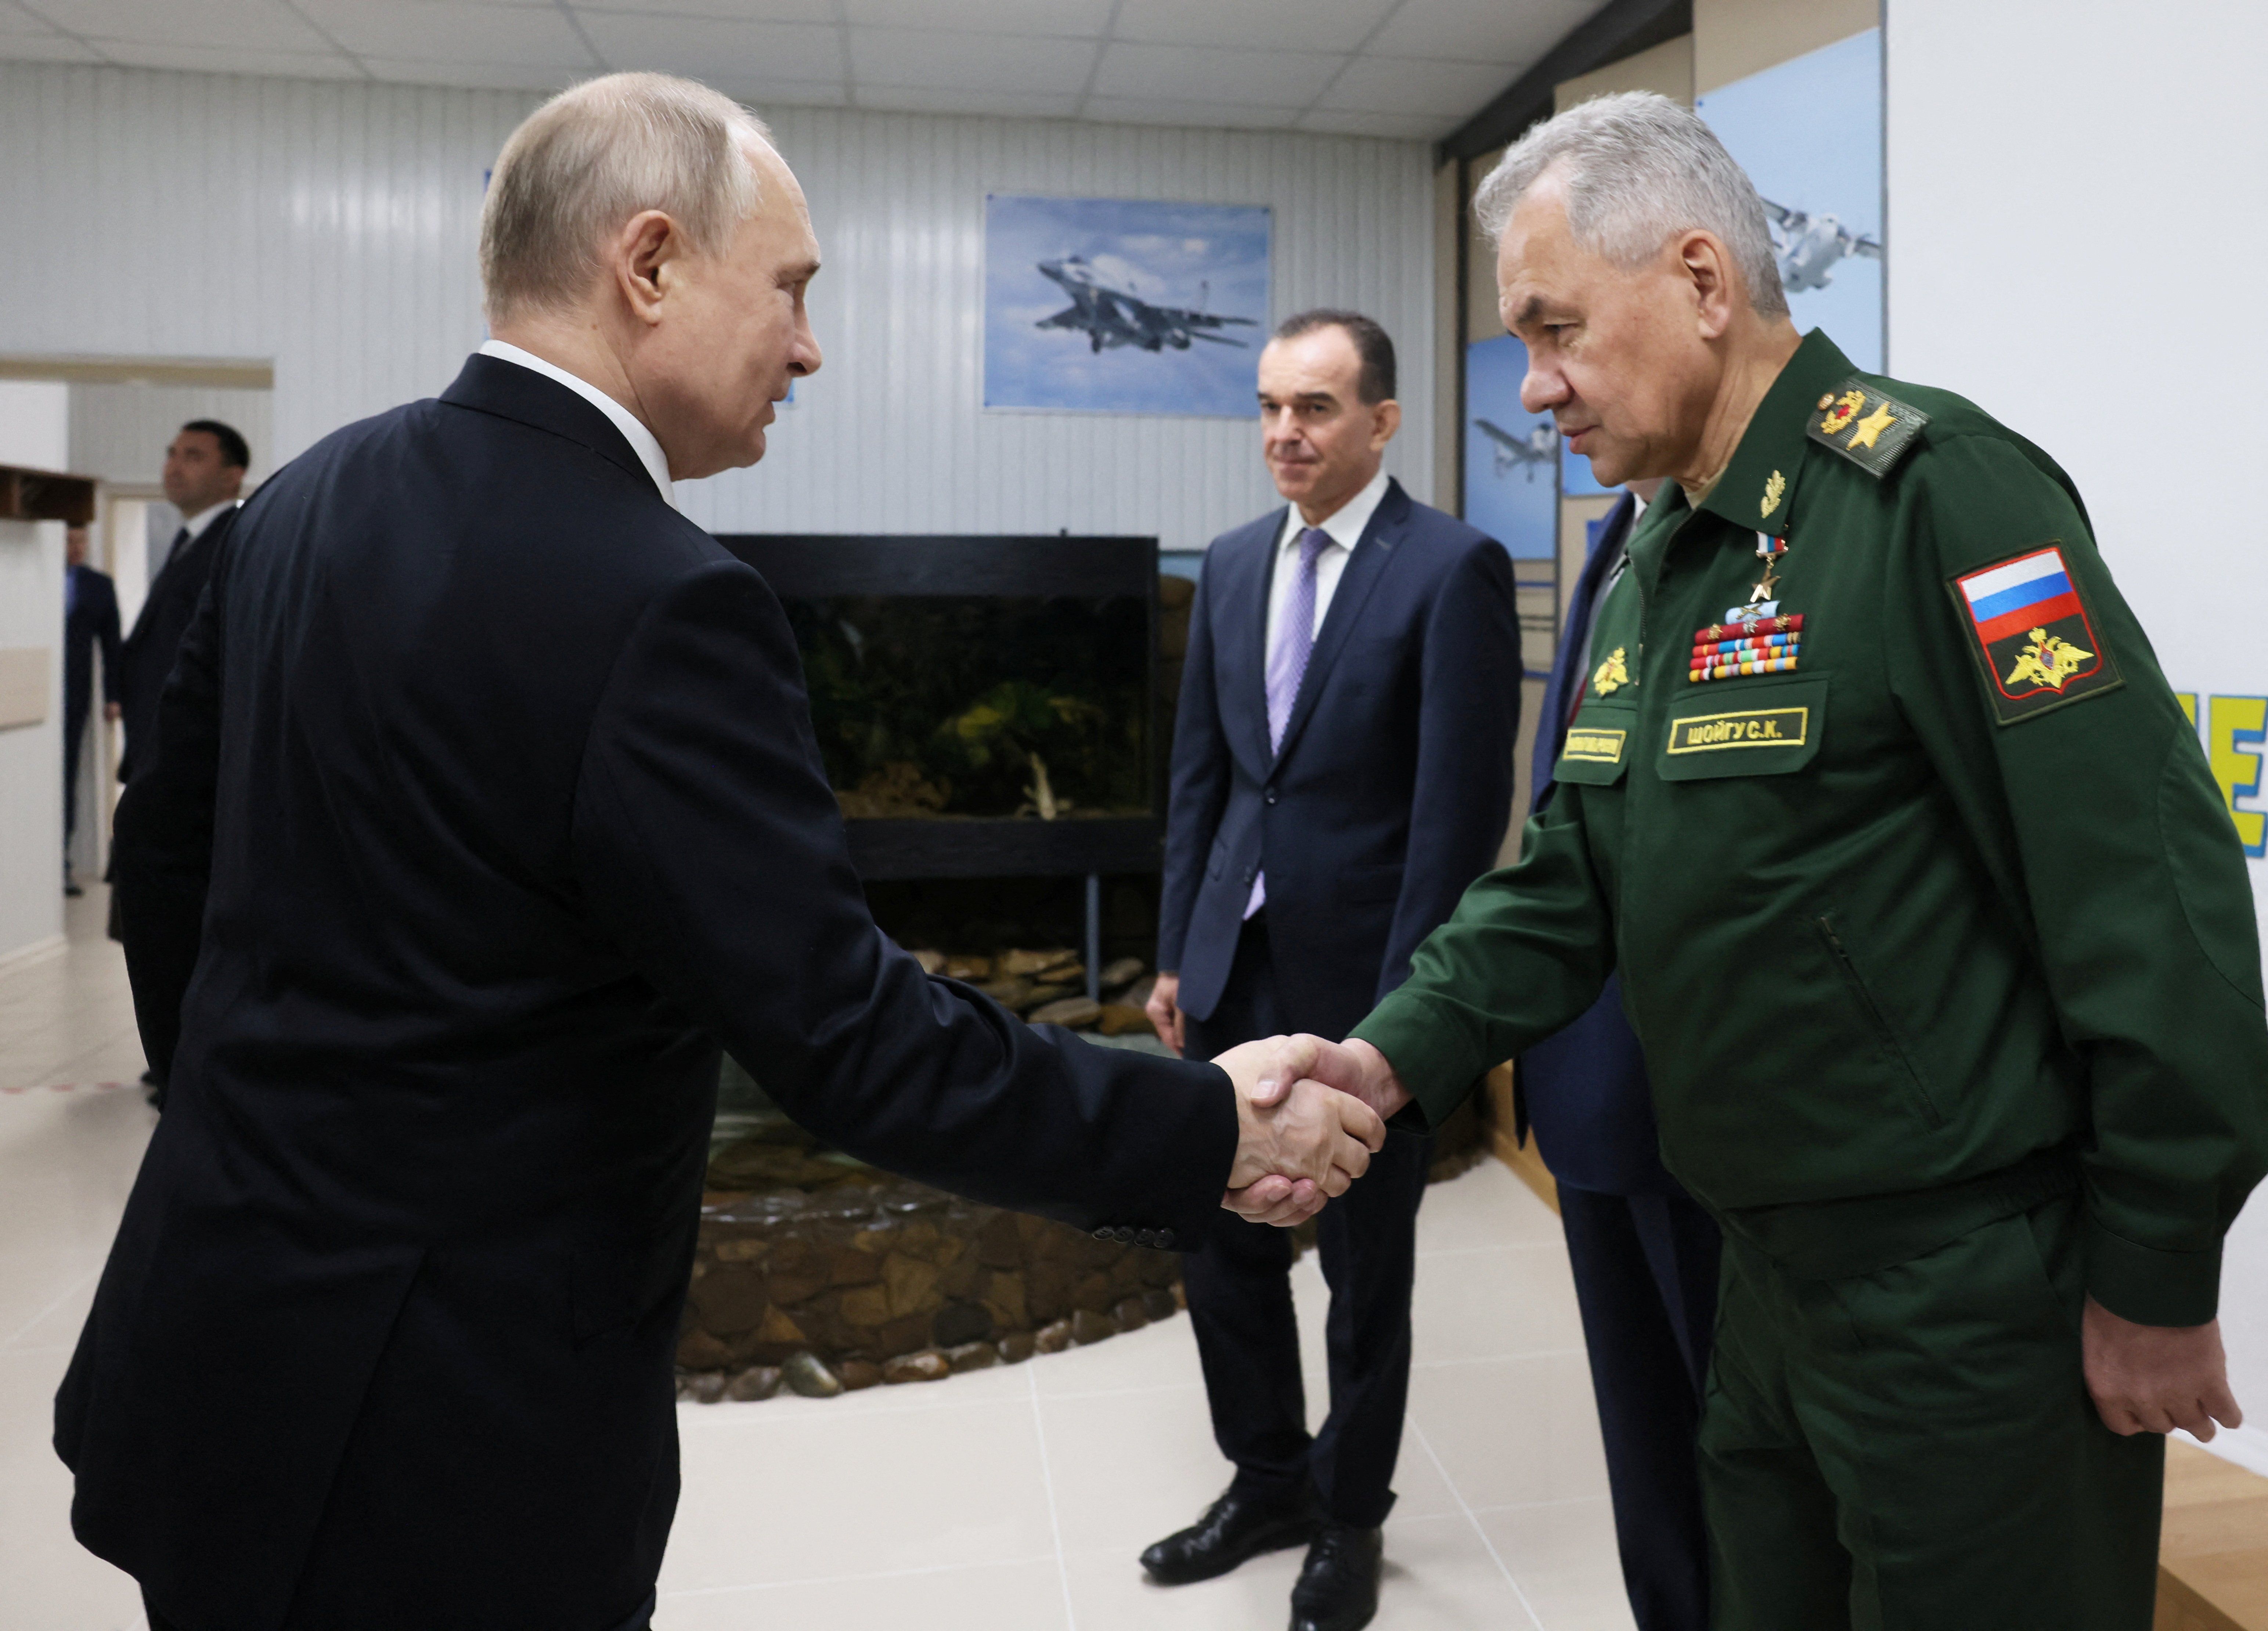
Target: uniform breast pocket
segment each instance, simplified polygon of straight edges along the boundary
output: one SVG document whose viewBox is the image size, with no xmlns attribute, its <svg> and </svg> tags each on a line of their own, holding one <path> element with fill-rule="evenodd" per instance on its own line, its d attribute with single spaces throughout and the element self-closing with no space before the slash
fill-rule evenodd
<svg viewBox="0 0 2268 1631">
<path fill-rule="evenodd" d="M 1826 721 L 1828 679 L 1819 678 L 1703 683 L 1690 687 L 1694 694 L 1680 698 L 1671 709 L 1664 737 L 1655 744 L 1658 775 L 1668 782 L 1788 774 L 1807 768 L 1819 753 Z"/>
</svg>

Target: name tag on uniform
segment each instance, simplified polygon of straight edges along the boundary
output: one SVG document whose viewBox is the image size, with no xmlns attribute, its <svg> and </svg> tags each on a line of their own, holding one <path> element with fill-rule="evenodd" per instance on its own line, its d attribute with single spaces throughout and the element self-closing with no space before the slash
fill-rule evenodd
<svg viewBox="0 0 2268 1631">
<path fill-rule="evenodd" d="M 1620 762 L 1627 733 L 1624 730 L 1570 729 L 1565 742 L 1563 755 L 1566 760 L 1593 763 L 1616 764 Z"/>
<path fill-rule="evenodd" d="M 1804 707 L 1749 709 L 1680 718 L 1672 722 L 1667 752 L 1672 756 L 1740 748 L 1790 748 L 1804 746 L 1808 740 L 1810 709 Z"/>
</svg>

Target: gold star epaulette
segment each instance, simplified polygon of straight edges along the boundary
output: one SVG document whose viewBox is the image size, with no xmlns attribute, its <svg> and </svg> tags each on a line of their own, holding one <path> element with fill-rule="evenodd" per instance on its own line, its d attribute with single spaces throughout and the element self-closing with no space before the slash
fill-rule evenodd
<svg viewBox="0 0 2268 1631">
<path fill-rule="evenodd" d="M 1930 417 L 1926 413 L 1893 399 L 1853 376 L 1836 389 L 1820 396 L 1808 422 L 1808 438 L 1837 452 L 1878 479 L 1889 474 L 1912 447 Z"/>
</svg>

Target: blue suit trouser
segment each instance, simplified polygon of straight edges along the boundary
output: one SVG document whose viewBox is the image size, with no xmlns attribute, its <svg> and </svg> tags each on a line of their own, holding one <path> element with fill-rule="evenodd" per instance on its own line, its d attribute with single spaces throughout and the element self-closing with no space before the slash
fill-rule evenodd
<svg viewBox="0 0 2268 1631">
<path fill-rule="evenodd" d="M 1233 1488 L 1245 1494 L 1289 1493 L 1311 1480 L 1328 1517 L 1362 1529 L 1381 1524 L 1395 1499 L 1391 1484 L 1403 1433 L 1411 1355 L 1410 1311 L 1417 1216 L 1431 1161 L 1432 1139 L 1395 1133 L 1358 1181 L 1317 1218 L 1317 1249 L 1332 1298 L 1326 1329 L 1331 1408 L 1320 1432 L 1309 1435 L 1290 1273 L 1294 1256 L 1289 1231 L 1224 1216 L 1199 1250 L 1183 1255 L 1184 1288 L 1205 1378 L 1216 1442 L 1237 1469 Z M 1188 1055 L 1201 1059 L 1280 1030 L 1264 912 L 1245 924 L 1227 984 L 1211 1019 L 1188 1023 Z"/>
<path fill-rule="evenodd" d="M 1624 1577 L 1638 1631 L 1705 1631 L 1709 1623 L 1708 1540 L 1703 1520 L 1697 1453 L 1697 1434 L 1716 1311 L 1720 1245 L 1719 1227 L 1698 1205 L 1684 1195 L 1621 1195 L 1586 1190 L 1563 1183 L 1557 1192 L 1598 1407 Z"/>
</svg>

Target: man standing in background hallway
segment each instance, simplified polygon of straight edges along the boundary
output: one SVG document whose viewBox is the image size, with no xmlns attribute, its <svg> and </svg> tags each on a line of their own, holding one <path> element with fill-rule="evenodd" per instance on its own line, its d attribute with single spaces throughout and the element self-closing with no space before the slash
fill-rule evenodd
<svg viewBox="0 0 2268 1631">
<path fill-rule="evenodd" d="M 112 578 L 88 564 L 89 529 L 82 523 L 66 528 L 67 566 L 64 592 L 64 893 L 75 897 L 84 893 L 72 876 L 69 856 L 76 823 L 80 757 L 92 708 L 95 648 L 99 645 L 106 720 L 120 718 L 122 665 L 119 610 Z"/>
<path fill-rule="evenodd" d="M 1412 498 L 1381 468 L 1400 421 L 1393 342 L 1375 322 L 1352 312 L 1310 311 L 1285 320 L 1258 361 L 1263 455 L 1286 506 L 1213 541 L 1196 598 L 1174 744 L 1157 984 L 1148 1006 L 1162 1036 L 1197 1058 L 1284 1031 L 1337 1038 L 1407 975 L 1409 955 L 1496 857 L 1509 819 L 1521 667 L 1512 571 L 1501 545 Z M 1289 1274 L 1293 1253 L 1284 1232 L 1226 1220 L 1183 1264 L 1217 1441 L 1237 1471 L 1229 1488 L 1197 1523 L 1142 1554 L 1152 1578 L 1175 1584 L 1225 1574 L 1261 1552 L 1314 1541 L 1292 1601 L 1293 1631 L 1353 1631 L 1373 1617 L 1408 1387 L 1416 1212 L 1425 1184 L 1431 1140 L 1392 1138 L 1362 1182 L 1322 1216 L 1318 1247 L 1333 1297 L 1328 1327 L 1331 1409 L 1320 1435 L 1308 1433 Z"/>
<path fill-rule="evenodd" d="M 166 451 L 161 480 L 166 499 L 183 515 L 181 525 L 154 566 L 147 596 L 122 650 L 121 696 L 126 739 L 118 775 L 125 782 L 152 760 L 159 696 L 173 665 L 184 634 L 239 503 L 251 457 L 247 443 L 236 430 L 217 420 L 195 420 L 183 425 Z"/>
<path fill-rule="evenodd" d="M 1662 1166 L 1643 1053 L 1623 1010 L 1619 979 L 1613 977 L 1584 1016 L 1520 1057 L 1515 1081 L 1520 1119 L 1553 1175 L 1583 1326 L 1606 1458 L 1624 1577 L 1638 1631 L 1707 1631 L 1707 1539 L 1702 1515 L 1697 1436 L 1711 1348 L 1721 1241 L 1717 1225 Z M 1604 520 L 1571 599 L 1534 749 L 1534 809 L 1540 813 L 1553 795 L 1556 767 L 1588 678 L 1609 653 L 1593 650 L 1592 629 L 1609 600 L 1637 592 L 1627 577 L 1629 540 L 1660 481 L 1636 481 Z"/>
</svg>

